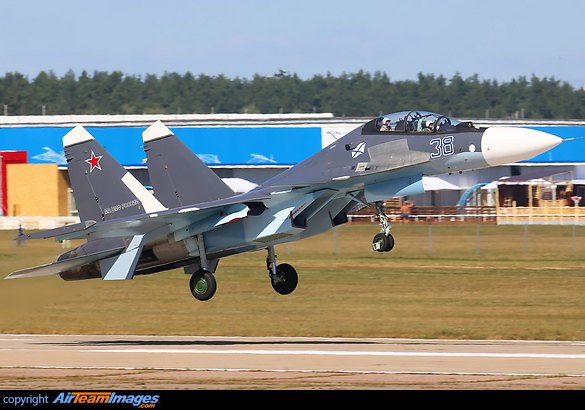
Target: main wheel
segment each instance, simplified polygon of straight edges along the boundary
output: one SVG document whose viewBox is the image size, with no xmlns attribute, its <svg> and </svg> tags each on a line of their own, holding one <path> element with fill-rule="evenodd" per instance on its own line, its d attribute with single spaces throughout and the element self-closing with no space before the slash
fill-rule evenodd
<svg viewBox="0 0 585 410">
<path fill-rule="evenodd" d="M 192 275 L 190 281 L 190 288 L 191 292 L 195 298 L 199 300 L 204 301 L 211 299 L 214 295 L 216 291 L 217 286 L 215 278 L 213 274 L 207 271 L 203 270 L 199 270 Z"/>
<path fill-rule="evenodd" d="M 284 263 L 276 266 L 276 274 L 277 278 L 271 277 L 271 283 L 274 290 L 278 293 L 282 295 L 286 295 L 292 293 L 295 289 L 298 283 L 298 276 L 296 270 L 289 264 Z"/>
<path fill-rule="evenodd" d="M 387 235 L 383 233 L 378 233 L 380 234 L 375 235 L 372 246 L 375 251 L 382 252 L 388 252 L 393 249 L 395 243 L 392 235 L 390 234 Z"/>
</svg>

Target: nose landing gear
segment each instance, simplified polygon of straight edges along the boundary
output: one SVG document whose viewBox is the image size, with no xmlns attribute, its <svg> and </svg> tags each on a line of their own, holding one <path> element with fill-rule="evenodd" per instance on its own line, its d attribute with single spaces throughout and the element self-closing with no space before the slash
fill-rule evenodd
<svg viewBox="0 0 585 410">
<path fill-rule="evenodd" d="M 383 233 L 379 233 L 375 235 L 373 240 L 372 249 L 379 252 L 388 252 L 393 249 L 394 245 L 394 239 L 392 235 Z"/>
<path fill-rule="evenodd" d="M 379 252 L 388 252 L 393 249 L 395 242 L 393 236 L 390 234 L 391 226 L 389 225 L 388 218 L 385 214 L 382 202 L 375 202 L 376 212 L 377 210 L 376 216 L 380 219 L 381 231 L 380 233 L 376 234 L 373 240 L 372 249 Z"/>
</svg>

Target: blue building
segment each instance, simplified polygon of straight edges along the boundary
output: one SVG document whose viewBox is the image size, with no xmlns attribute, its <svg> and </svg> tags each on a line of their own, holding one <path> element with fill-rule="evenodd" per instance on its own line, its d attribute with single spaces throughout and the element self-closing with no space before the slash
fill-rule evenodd
<svg viewBox="0 0 585 410">
<path fill-rule="evenodd" d="M 0 117 L 0 151 L 28 151 L 28 163 L 57 163 L 61 171 L 66 172 L 66 162 L 62 152 L 62 137 L 76 125 L 81 123 L 123 165 L 127 168 L 147 187 L 150 183 L 145 163 L 146 156 L 142 148 L 142 132 L 159 118 L 196 154 L 222 178 L 239 178 L 259 184 L 311 155 L 365 122 L 370 118 L 336 118 L 329 114 L 283 114 L 261 115 L 233 114 L 213 114 L 208 115 L 58 116 Z M 529 160 L 514 164 L 444 176 L 428 181 L 429 192 L 415 199 L 419 205 L 456 205 L 464 195 L 467 199 L 471 188 L 507 177 L 515 177 L 539 171 L 553 175 L 559 170 L 569 170 L 571 180 L 585 195 L 585 137 L 585 121 L 475 120 L 477 126 L 521 126 L 544 131 L 568 140 L 550 151 Z"/>
</svg>

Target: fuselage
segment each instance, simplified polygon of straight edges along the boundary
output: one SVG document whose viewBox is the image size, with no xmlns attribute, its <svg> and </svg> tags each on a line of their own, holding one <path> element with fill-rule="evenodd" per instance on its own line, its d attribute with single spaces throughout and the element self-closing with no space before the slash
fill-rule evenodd
<svg viewBox="0 0 585 410">
<path fill-rule="evenodd" d="M 188 226 L 183 234 L 174 232 L 146 243 L 139 259 L 135 274 L 147 274 L 190 265 L 198 262 L 200 255 L 192 233 L 199 231 L 203 232 L 207 258 L 213 261 L 232 254 L 252 251 L 321 234 L 347 221 L 347 214 L 361 201 L 371 202 L 423 193 L 422 177 L 477 169 L 527 159 L 551 148 L 561 142 L 561 138 L 541 132 L 517 128 L 479 128 L 468 122 L 463 123 L 437 114 L 413 111 L 392 114 L 375 119 L 359 127 L 300 163 L 264 183 L 249 193 L 239 196 L 239 201 L 216 208 L 203 225 Z M 121 237 L 90 241 L 71 254 L 64 254 L 62 258 L 85 253 L 91 253 L 116 246 L 123 248 L 130 239 Z M 99 261 L 61 274 L 64 279 L 73 280 L 100 276 Z M 261 204 L 252 200 L 264 194 Z"/>
</svg>

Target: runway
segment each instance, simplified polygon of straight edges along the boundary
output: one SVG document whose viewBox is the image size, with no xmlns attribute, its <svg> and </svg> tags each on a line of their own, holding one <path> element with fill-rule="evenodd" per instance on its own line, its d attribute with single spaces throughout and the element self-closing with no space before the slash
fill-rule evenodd
<svg viewBox="0 0 585 410">
<path fill-rule="evenodd" d="M 228 370 L 373 372 L 382 373 L 452 373 L 530 375 L 560 375 L 585 376 L 585 342 L 561 342 L 442 340 L 322 338 L 211 337 L 45 335 L 0 335 L 0 367 L 58 368 L 167 369 Z"/>
</svg>

